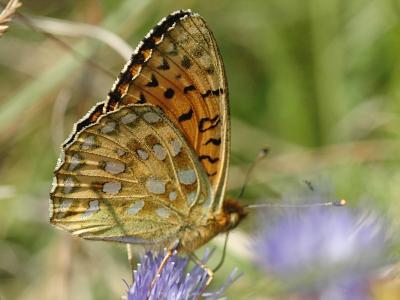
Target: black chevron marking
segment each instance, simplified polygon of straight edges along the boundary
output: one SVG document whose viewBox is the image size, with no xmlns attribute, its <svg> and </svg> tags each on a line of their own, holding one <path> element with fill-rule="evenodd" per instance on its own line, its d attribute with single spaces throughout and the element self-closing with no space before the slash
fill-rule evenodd
<svg viewBox="0 0 400 300">
<path fill-rule="evenodd" d="M 190 108 L 190 110 L 186 113 L 181 114 L 178 119 L 179 122 L 184 122 L 182 121 L 190 120 L 192 118 L 193 112 L 192 108 Z"/>
<path fill-rule="evenodd" d="M 211 143 L 214 145 L 219 146 L 221 143 L 221 138 L 216 139 L 212 138 L 211 138 L 203 145 L 207 145 Z"/>
<path fill-rule="evenodd" d="M 108 95 L 109 99 L 115 101 L 117 101 L 118 102 L 122 96 L 119 90 L 117 89 L 110 91 Z"/>
<path fill-rule="evenodd" d="M 156 47 L 155 40 L 152 38 L 147 38 L 149 39 L 145 39 L 141 42 L 143 43 L 141 47 L 141 50 L 151 50 L 155 48 Z"/>
<path fill-rule="evenodd" d="M 216 115 L 215 117 L 211 119 L 207 117 L 201 119 L 199 123 L 199 130 L 200 132 L 204 132 L 213 128 L 214 128 L 219 124 L 220 120 L 219 115 Z M 210 122 L 209 123 L 211 124 L 207 127 L 205 127 L 206 123 Z"/>
<path fill-rule="evenodd" d="M 145 59 L 145 58 L 142 52 L 138 52 L 137 54 L 132 57 L 131 61 L 130 66 L 127 70 L 126 72 L 130 72 L 130 67 L 134 66 L 135 65 L 142 65 L 144 63 Z"/>
<path fill-rule="evenodd" d="M 158 81 L 154 74 L 152 74 L 151 77 L 151 81 L 146 84 L 146 86 L 151 87 L 157 87 L 159 83 L 158 82 Z"/>
<path fill-rule="evenodd" d="M 144 93 L 140 93 L 140 100 L 139 100 L 135 103 L 141 104 L 146 103 L 146 99 L 144 95 L 142 94 Z"/>
<path fill-rule="evenodd" d="M 185 95 L 186 94 L 189 93 L 191 91 L 197 90 L 195 89 L 197 88 L 193 85 L 188 85 L 190 86 L 186 86 L 183 91 Z"/>
<path fill-rule="evenodd" d="M 213 158 L 208 155 L 203 155 L 199 156 L 199 159 L 200 161 L 205 159 L 209 161 L 209 162 L 213 164 L 217 162 L 218 160 L 219 162 L 219 158 L 217 157 L 218 158 Z"/>
<path fill-rule="evenodd" d="M 214 90 L 208 90 L 204 93 L 201 93 L 202 98 L 204 99 L 211 96 L 218 96 L 223 94 L 224 92 L 225 91 L 221 88 Z"/>
</svg>

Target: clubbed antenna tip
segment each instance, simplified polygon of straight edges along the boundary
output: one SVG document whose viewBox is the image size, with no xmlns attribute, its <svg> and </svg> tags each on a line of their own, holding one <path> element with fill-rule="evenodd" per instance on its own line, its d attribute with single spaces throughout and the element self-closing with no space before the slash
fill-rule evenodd
<svg viewBox="0 0 400 300">
<path fill-rule="evenodd" d="M 337 206 L 343 206 L 347 205 L 347 201 L 345 199 L 341 199 L 332 203 L 334 204 L 332 205 Z"/>
</svg>

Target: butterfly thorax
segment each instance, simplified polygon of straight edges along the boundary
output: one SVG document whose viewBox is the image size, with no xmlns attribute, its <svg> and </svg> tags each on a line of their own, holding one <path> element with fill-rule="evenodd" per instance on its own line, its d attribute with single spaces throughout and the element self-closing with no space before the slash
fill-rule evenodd
<svg viewBox="0 0 400 300">
<path fill-rule="evenodd" d="M 228 231 L 236 227 L 247 214 L 244 208 L 240 204 L 239 202 L 233 199 L 226 199 L 223 204 L 222 210 L 209 217 L 206 223 L 202 226 L 190 226 L 182 229 L 180 237 L 180 251 L 187 252 L 192 252 L 199 248 L 220 233 Z"/>
</svg>

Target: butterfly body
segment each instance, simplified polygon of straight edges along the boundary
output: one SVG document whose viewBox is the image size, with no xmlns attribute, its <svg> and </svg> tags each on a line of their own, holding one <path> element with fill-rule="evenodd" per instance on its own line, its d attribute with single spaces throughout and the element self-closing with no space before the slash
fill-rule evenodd
<svg viewBox="0 0 400 300">
<path fill-rule="evenodd" d="M 217 235 L 224 232 L 231 230 L 237 226 L 247 214 L 247 213 L 237 200 L 232 199 L 224 200 L 224 205 L 223 210 L 219 213 L 209 217 L 206 224 L 193 224 L 195 225 L 182 228 L 179 238 L 179 243 L 177 249 L 186 252 L 193 252 Z"/>
<path fill-rule="evenodd" d="M 177 246 L 181 251 L 192 252 L 218 234 L 235 227 L 246 214 L 237 201 L 231 200 L 224 201 L 229 153 L 229 116 L 227 87 L 223 65 L 214 37 L 201 17 L 189 11 L 177 11 L 161 21 L 144 39 L 124 68 L 111 91 L 107 101 L 98 103 L 87 115 L 76 124 L 73 132 L 63 145 L 62 152 L 56 167 L 50 199 L 50 223 L 81 238 L 137 244 L 153 248 Z"/>
</svg>

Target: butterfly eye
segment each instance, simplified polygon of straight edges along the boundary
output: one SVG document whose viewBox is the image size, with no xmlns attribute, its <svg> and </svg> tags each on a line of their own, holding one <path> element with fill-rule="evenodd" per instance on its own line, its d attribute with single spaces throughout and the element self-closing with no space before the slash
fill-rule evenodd
<svg viewBox="0 0 400 300">
<path fill-rule="evenodd" d="M 229 226 L 229 230 L 234 228 L 239 224 L 240 218 L 239 214 L 235 212 L 230 214 Z"/>
</svg>

